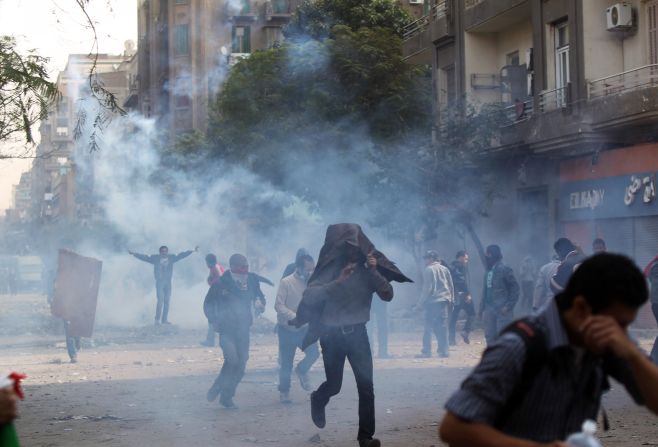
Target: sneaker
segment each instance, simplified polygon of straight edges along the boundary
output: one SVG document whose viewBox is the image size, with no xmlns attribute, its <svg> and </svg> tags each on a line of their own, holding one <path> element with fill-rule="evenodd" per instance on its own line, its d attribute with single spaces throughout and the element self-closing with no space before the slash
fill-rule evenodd
<svg viewBox="0 0 658 447">
<path fill-rule="evenodd" d="M 213 384 L 207 393 L 207 402 L 211 402 L 215 401 L 218 397 L 220 393 L 220 389 Z"/>
<path fill-rule="evenodd" d="M 200 344 L 201 346 L 210 347 L 214 347 L 214 342 L 209 341 L 207 340 L 203 340 L 205 341 L 201 341 Z"/>
<path fill-rule="evenodd" d="M 163 323 L 161 324 L 166 325 L 172 325 L 172 323 L 166 320 L 161 322 Z"/>
<path fill-rule="evenodd" d="M 374 438 L 372 439 L 367 439 L 359 440 L 359 447 L 381 447 L 381 443 L 379 439 Z"/>
<path fill-rule="evenodd" d="M 421 353 L 414 356 L 416 358 L 431 358 L 431 354 L 429 353 L 421 352 Z"/>
<path fill-rule="evenodd" d="M 295 372 L 297 376 L 301 386 L 305 391 L 310 391 L 312 390 L 312 386 L 309 378 L 307 373 L 301 373 L 298 368 L 295 368 Z"/>
<path fill-rule="evenodd" d="M 442 358 L 449 358 L 449 353 L 447 352 L 442 352 L 444 353 L 439 353 L 439 357 Z"/>
<path fill-rule="evenodd" d="M 77 359 L 76 357 L 72 357 L 71 359 L 70 357 L 70 363 L 74 364 L 77 363 Z"/>
<path fill-rule="evenodd" d="M 461 332 L 461 336 L 463 340 L 466 344 L 470 344 L 470 342 L 469 333 L 464 331 L 465 332 Z"/>
<path fill-rule="evenodd" d="M 238 408 L 230 397 L 225 399 L 222 395 L 219 400 L 220 404 L 225 408 L 234 410 Z"/>
<path fill-rule="evenodd" d="M 284 404 L 288 404 L 292 403 L 292 401 L 289 396 L 289 393 L 287 392 L 280 392 L 280 403 Z"/>
<path fill-rule="evenodd" d="M 455 339 L 450 339 L 449 342 L 449 346 L 456 346 L 457 344 Z"/>
<path fill-rule="evenodd" d="M 314 423 L 318 428 L 324 428 L 326 424 L 325 411 L 325 407 L 319 404 L 316 397 L 316 392 L 312 392 L 310 396 L 311 406 L 311 416 Z"/>
</svg>

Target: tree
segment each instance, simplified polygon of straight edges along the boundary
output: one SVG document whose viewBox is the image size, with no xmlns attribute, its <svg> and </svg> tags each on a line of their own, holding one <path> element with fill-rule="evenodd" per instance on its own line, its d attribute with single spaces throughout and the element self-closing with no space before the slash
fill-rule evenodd
<svg viewBox="0 0 658 447">
<path fill-rule="evenodd" d="M 304 0 L 295 12 L 290 23 L 284 31 L 287 38 L 300 39 L 323 39 L 331 37 L 335 26 L 343 25 L 355 31 L 361 28 L 381 28 L 389 30 L 398 36 L 402 38 L 404 27 L 414 19 L 402 8 L 398 2 L 390 0 Z"/>
<path fill-rule="evenodd" d="M 331 39 L 288 42 L 278 48 L 254 53 L 251 57 L 236 64 L 212 108 L 209 139 L 217 155 L 233 162 L 245 164 L 278 185 L 284 181 L 287 158 L 322 150 L 324 155 L 331 149 L 344 154 L 355 152 L 355 147 L 370 144 L 377 146 L 376 151 L 398 144 L 409 135 L 418 132 L 429 135 L 431 113 L 429 76 L 423 70 L 405 63 L 402 57 L 400 39 L 389 30 L 378 28 L 361 28 L 355 31 L 344 25 L 334 27 Z"/>
<path fill-rule="evenodd" d="M 33 128 L 38 121 L 47 117 L 49 105 L 59 96 L 56 86 L 47 80 L 47 71 L 46 66 L 48 59 L 31 52 L 23 56 L 16 50 L 16 42 L 14 38 L 3 35 L 0 39 L 0 143 L 22 137 L 29 143 L 34 143 Z"/>
</svg>

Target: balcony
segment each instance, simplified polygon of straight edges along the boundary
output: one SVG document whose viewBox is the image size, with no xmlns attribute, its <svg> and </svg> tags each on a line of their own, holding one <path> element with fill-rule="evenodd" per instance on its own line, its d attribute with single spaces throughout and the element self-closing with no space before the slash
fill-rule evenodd
<svg viewBox="0 0 658 447">
<path fill-rule="evenodd" d="M 530 1 L 526 0 L 466 0 L 464 4 L 464 26 L 467 32 L 499 32 L 521 21 L 531 18 L 531 8 Z"/>
<path fill-rule="evenodd" d="M 552 110 L 563 109 L 570 105 L 569 85 L 540 92 L 539 97 L 539 112 L 544 113 Z"/>
<path fill-rule="evenodd" d="M 448 0 L 440 0 L 431 8 L 429 13 L 405 27 L 403 35 L 403 53 L 408 61 L 412 63 L 418 63 L 431 64 L 431 53 L 429 50 L 433 47 L 434 43 L 448 37 L 454 36 L 454 30 L 452 24 L 450 10 L 450 5 Z"/>
</svg>

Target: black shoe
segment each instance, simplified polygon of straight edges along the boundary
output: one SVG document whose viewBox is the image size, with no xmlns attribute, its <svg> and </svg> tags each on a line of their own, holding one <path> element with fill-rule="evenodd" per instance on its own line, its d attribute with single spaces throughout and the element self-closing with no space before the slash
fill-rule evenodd
<svg viewBox="0 0 658 447">
<path fill-rule="evenodd" d="M 216 400 L 218 397 L 220 393 L 220 389 L 213 384 L 207 393 L 207 398 L 208 402 L 212 402 Z"/>
<path fill-rule="evenodd" d="M 374 438 L 372 439 L 367 439 L 359 440 L 359 447 L 381 447 L 381 443 L 379 439 Z"/>
<path fill-rule="evenodd" d="M 455 339 L 450 339 L 449 342 L 449 346 L 456 346 L 457 344 Z"/>
<path fill-rule="evenodd" d="M 284 404 L 288 404 L 292 403 L 292 401 L 289 396 L 289 393 L 287 392 L 280 392 L 280 403 Z"/>
<path fill-rule="evenodd" d="M 415 355 L 415 358 L 431 358 L 431 354 L 429 353 L 422 352 L 419 354 Z"/>
<path fill-rule="evenodd" d="M 70 363 L 74 364 L 78 362 L 77 359 L 77 357 L 71 357 L 70 359 Z"/>
<path fill-rule="evenodd" d="M 316 397 L 316 392 L 312 392 L 310 396 L 311 404 L 311 416 L 314 423 L 318 428 L 324 428 L 326 424 L 325 411 L 325 407 L 319 404 Z"/>
<path fill-rule="evenodd" d="M 227 409 L 232 409 L 234 410 L 238 408 L 230 397 L 225 399 L 222 395 L 219 400 L 220 404 Z"/>
<path fill-rule="evenodd" d="M 470 344 L 470 342 L 469 333 L 464 331 L 464 332 L 461 333 L 461 336 L 463 340 L 466 344 Z"/>
</svg>

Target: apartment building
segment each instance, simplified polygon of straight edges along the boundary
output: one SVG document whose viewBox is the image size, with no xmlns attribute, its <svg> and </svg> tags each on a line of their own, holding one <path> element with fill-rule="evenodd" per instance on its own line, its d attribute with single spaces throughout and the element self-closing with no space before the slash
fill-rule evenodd
<svg viewBox="0 0 658 447">
<path fill-rule="evenodd" d="M 138 16 L 139 51 L 138 58 L 138 108 L 146 117 L 157 117 L 170 132 L 170 137 L 195 129 L 203 131 L 207 128 L 209 103 L 213 100 L 230 65 L 256 50 L 270 48 L 283 41 L 282 27 L 289 22 L 291 15 L 299 0 L 146 0 L 140 2 Z"/>
<path fill-rule="evenodd" d="M 658 0 L 440 0 L 434 2 L 426 14 L 407 28 L 402 49 L 409 62 L 432 65 L 437 126 L 441 126 L 441 113 L 449 107 L 458 107 L 466 101 L 472 104 L 498 103 L 504 105 L 505 123 L 500 130 L 500 137 L 485 154 L 501 166 L 500 192 L 503 197 L 494 208 L 488 225 L 496 232 L 502 228 L 522 228 L 509 236 L 517 250 L 514 261 L 527 254 L 543 260 L 550 253 L 550 243 L 556 236 L 567 235 L 589 251 L 594 237 L 603 237 L 611 250 L 628 254 L 642 265 L 658 253 L 658 204 L 655 197 L 658 158 Z"/>
<path fill-rule="evenodd" d="M 30 219 L 46 221 L 63 221 L 70 222 L 89 217 L 89 209 L 94 202 L 92 197 L 93 185 L 88 177 L 79 175 L 74 156 L 76 145 L 73 134 L 79 118 L 78 111 L 79 100 L 85 93 L 89 72 L 94 62 L 96 76 L 106 89 L 115 95 L 118 104 L 124 104 L 128 100 L 131 77 L 126 64 L 134 58 L 134 44 L 126 41 L 126 51 L 121 55 L 99 54 L 95 61 L 88 55 L 73 54 L 69 56 L 65 69 L 59 73 L 56 83 L 61 96 L 39 128 L 40 140 L 36 150 L 36 156 L 31 169 L 31 200 Z"/>
</svg>

